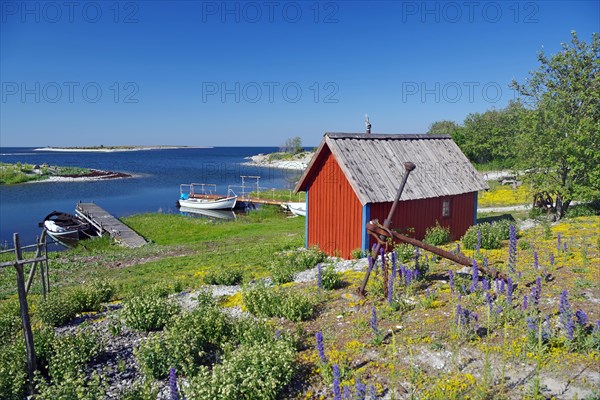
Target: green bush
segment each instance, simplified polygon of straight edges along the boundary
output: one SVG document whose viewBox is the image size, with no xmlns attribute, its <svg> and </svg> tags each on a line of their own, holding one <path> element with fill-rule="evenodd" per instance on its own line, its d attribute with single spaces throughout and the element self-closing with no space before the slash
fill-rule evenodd
<svg viewBox="0 0 600 400">
<path fill-rule="evenodd" d="M 26 387 L 27 378 L 25 345 L 22 340 L 0 347 L 0 398 L 8 400 L 23 400 Z"/>
<path fill-rule="evenodd" d="M 204 283 L 211 285 L 224 285 L 228 286 L 237 285 L 242 282 L 243 274 L 241 270 L 229 267 L 222 267 L 209 271 L 204 277 Z"/>
<path fill-rule="evenodd" d="M 52 345 L 52 354 L 49 359 L 48 370 L 53 382 L 59 382 L 65 380 L 69 377 L 74 377 L 78 372 L 82 372 L 86 364 L 99 353 L 102 348 L 102 343 L 97 335 L 81 331 L 75 334 L 68 334 L 56 336 Z"/>
<path fill-rule="evenodd" d="M 501 247 L 502 243 L 503 225 L 492 225 L 486 222 L 476 225 L 470 227 L 461 239 L 464 248 L 472 250 L 476 249 L 478 240 L 478 231 L 481 230 L 481 249 L 497 249 Z"/>
<path fill-rule="evenodd" d="M 256 316 L 263 317 L 283 317 L 292 321 L 300 321 L 308 319 L 313 315 L 315 307 L 317 303 L 316 296 L 307 292 L 306 290 L 297 290 L 287 287 L 269 287 L 262 282 L 251 287 L 245 289 L 242 294 L 243 300 L 249 312 Z"/>
<path fill-rule="evenodd" d="M 341 274 L 337 272 L 333 266 L 329 264 L 325 266 L 322 270 L 322 284 L 324 289 L 328 290 L 332 290 L 341 287 L 342 282 L 341 278 Z"/>
<path fill-rule="evenodd" d="M 284 340 L 278 340 L 269 342 L 250 345 L 242 345 L 226 357 L 221 364 L 214 366 L 211 372 L 208 368 L 203 368 L 197 376 L 191 379 L 188 386 L 184 388 L 185 397 L 200 400 L 229 400 L 246 399 L 267 400 L 276 399 L 281 390 L 290 382 L 295 370 L 295 351 L 291 343 Z"/>
<path fill-rule="evenodd" d="M 439 246 L 447 243 L 451 241 L 451 235 L 449 227 L 440 226 L 438 222 L 436 222 L 436 226 L 427 228 L 424 240 L 424 242 L 435 246 Z"/>
<path fill-rule="evenodd" d="M 70 297 L 65 294 L 50 294 L 45 302 L 42 302 L 39 307 L 38 315 L 40 320 L 46 324 L 55 327 L 61 326 L 75 317 L 77 312 Z"/>
<path fill-rule="evenodd" d="M 95 400 L 104 398 L 106 394 L 105 389 L 97 373 L 94 372 L 90 378 L 83 372 L 79 373 L 70 375 L 59 381 L 54 381 L 50 384 L 46 383 L 43 379 L 39 378 L 36 387 L 37 391 L 36 400 L 54 400 L 58 399 L 79 400 Z"/>
<path fill-rule="evenodd" d="M 515 222 L 508 219 L 500 219 L 500 220 L 493 222 L 492 225 L 493 229 L 496 230 L 497 234 L 501 240 L 509 240 L 510 236 L 510 226 Z"/>
<path fill-rule="evenodd" d="M 150 377 L 156 379 L 162 379 L 167 375 L 171 365 L 167 340 L 162 336 L 158 335 L 154 335 L 148 337 L 138 348 L 134 350 L 134 354 L 142 372 L 146 377 Z"/>
<path fill-rule="evenodd" d="M 99 311 L 101 308 L 101 304 L 110 300 L 114 294 L 115 290 L 112 283 L 96 281 L 88 285 L 80 286 L 63 293 L 50 295 L 45 302 L 41 303 L 40 308 L 39 316 L 42 321 L 47 324 L 56 327 L 64 324 L 75 317 L 77 313 L 89 311 Z"/>
<path fill-rule="evenodd" d="M 284 284 L 290 282 L 292 282 L 294 278 L 295 272 L 294 268 L 288 265 L 282 265 L 278 266 L 274 266 L 270 267 L 272 282 L 278 285 Z"/>
<path fill-rule="evenodd" d="M 0 305 L 0 344 L 10 342 L 13 337 L 19 332 L 21 325 L 19 302 L 8 302 Z"/>
<path fill-rule="evenodd" d="M 366 256 L 364 251 L 360 248 L 357 248 L 351 251 L 351 255 L 352 259 L 360 259 Z"/>
<path fill-rule="evenodd" d="M 409 244 L 403 243 L 398 243 L 394 245 L 394 250 L 395 250 L 397 254 L 398 260 L 399 261 L 403 263 L 407 263 L 413 257 L 414 253 L 414 246 Z"/>
<path fill-rule="evenodd" d="M 157 379 L 164 378 L 168 374 L 169 368 L 174 367 L 186 375 L 191 375 L 195 373 L 200 365 L 207 364 L 213 359 L 214 355 L 221 352 L 221 347 L 232 337 L 233 327 L 232 320 L 216 307 L 199 307 L 193 311 L 177 317 L 170 326 L 166 328 L 163 336 L 152 336 L 136 350 L 136 357 L 141 368 L 145 375 Z"/>
<path fill-rule="evenodd" d="M 297 272 L 303 271 L 314 267 L 319 263 L 325 261 L 327 257 L 325 253 L 321 251 L 318 247 L 310 247 L 312 248 L 294 250 L 286 252 L 278 256 L 276 262 L 277 264 L 289 267 L 292 271 Z"/>
<path fill-rule="evenodd" d="M 161 330 L 173 316 L 179 312 L 179 306 L 176 301 L 161 297 L 154 292 L 150 292 L 126 299 L 123 303 L 123 309 L 122 311 L 124 319 L 126 325 L 133 329 L 141 331 Z"/>
</svg>

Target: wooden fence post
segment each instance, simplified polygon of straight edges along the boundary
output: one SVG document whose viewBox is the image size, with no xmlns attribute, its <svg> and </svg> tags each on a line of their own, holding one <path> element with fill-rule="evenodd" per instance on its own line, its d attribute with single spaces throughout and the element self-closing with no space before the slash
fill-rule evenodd
<svg viewBox="0 0 600 400">
<path fill-rule="evenodd" d="M 20 262 L 22 259 L 22 255 L 18 233 L 14 233 L 13 238 L 16 258 L 15 267 L 17 274 L 17 286 L 20 309 L 26 348 L 27 358 L 28 386 L 29 394 L 33 394 L 34 388 L 34 373 L 37 368 L 36 363 L 36 358 L 34 348 L 33 336 L 31 328 L 25 288 L 25 282 L 23 270 L 23 266 Z"/>
</svg>

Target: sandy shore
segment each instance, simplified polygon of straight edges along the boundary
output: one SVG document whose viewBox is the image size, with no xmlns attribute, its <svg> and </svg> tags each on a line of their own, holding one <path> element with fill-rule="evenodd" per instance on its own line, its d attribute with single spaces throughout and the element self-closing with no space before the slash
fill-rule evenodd
<svg viewBox="0 0 600 400">
<path fill-rule="evenodd" d="M 306 169 L 314 153 L 311 152 L 306 154 L 306 155 L 294 160 L 280 160 L 268 161 L 268 154 L 260 154 L 249 157 L 247 157 L 250 161 L 242 163 L 242 165 L 254 166 L 261 167 L 302 171 Z"/>
<path fill-rule="evenodd" d="M 137 151 L 154 150 L 177 149 L 189 149 L 212 148 L 205 146 L 133 146 L 129 147 L 125 146 L 123 147 L 91 148 L 87 147 L 78 148 L 74 147 L 51 147 L 37 148 L 33 151 L 41 151 L 64 152 L 122 152 Z"/>
</svg>

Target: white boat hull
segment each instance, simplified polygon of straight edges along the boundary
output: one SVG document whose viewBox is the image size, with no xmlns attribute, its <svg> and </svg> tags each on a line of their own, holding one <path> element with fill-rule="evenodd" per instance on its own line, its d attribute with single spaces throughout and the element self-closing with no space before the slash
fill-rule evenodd
<svg viewBox="0 0 600 400">
<path fill-rule="evenodd" d="M 231 209 L 235 208 L 237 197 L 229 197 L 218 199 L 208 199 L 196 198 L 180 199 L 179 202 L 180 206 L 193 209 L 206 210 L 216 210 Z"/>
<path fill-rule="evenodd" d="M 287 203 L 287 209 L 295 215 L 303 216 L 306 216 L 306 203 L 302 202 L 297 202 L 295 203 Z"/>
</svg>

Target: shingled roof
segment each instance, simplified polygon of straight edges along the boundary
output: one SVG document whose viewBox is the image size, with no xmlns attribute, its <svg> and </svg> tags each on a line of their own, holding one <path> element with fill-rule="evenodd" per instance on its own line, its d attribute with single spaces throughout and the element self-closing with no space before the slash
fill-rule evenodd
<svg viewBox="0 0 600 400">
<path fill-rule="evenodd" d="M 454 195 L 489 189 L 487 184 L 450 137 L 446 135 L 412 134 L 391 135 L 379 134 L 326 133 L 310 163 L 296 186 L 295 191 L 305 190 L 306 184 L 316 171 L 312 171 L 318 164 L 325 147 L 329 148 L 353 189 L 362 204 L 393 201 L 404 172 L 404 162 L 411 161 L 418 167 L 411 173 L 400 200 L 411 200 Z"/>
</svg>

